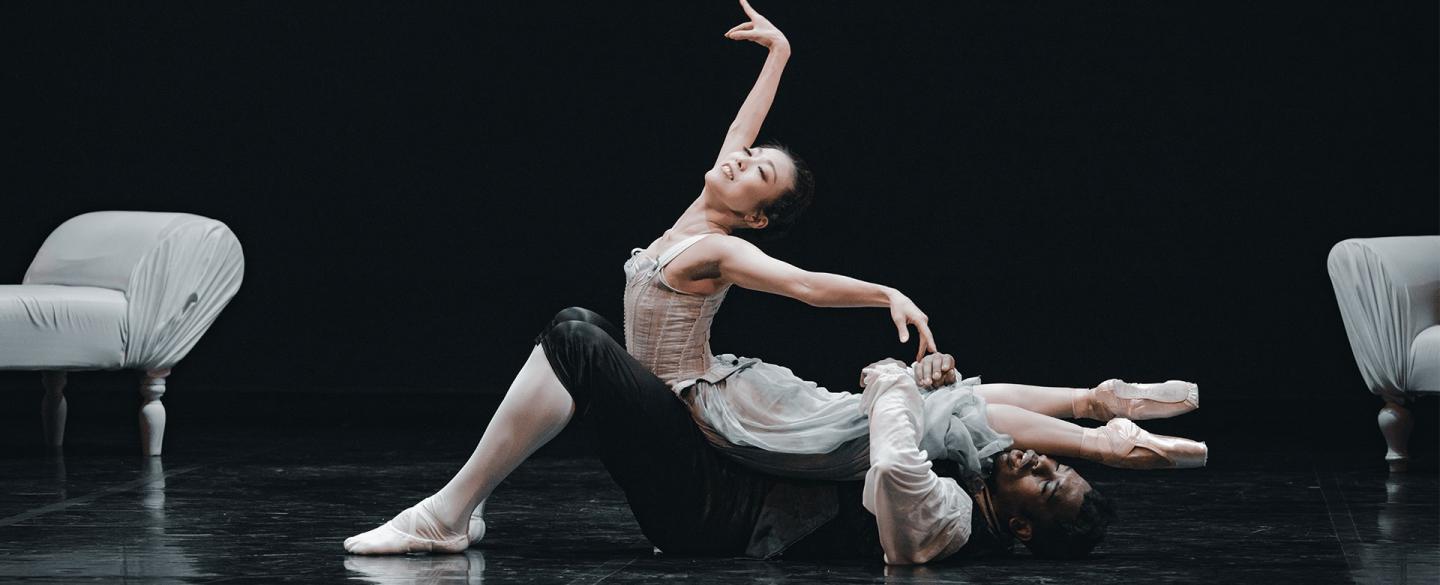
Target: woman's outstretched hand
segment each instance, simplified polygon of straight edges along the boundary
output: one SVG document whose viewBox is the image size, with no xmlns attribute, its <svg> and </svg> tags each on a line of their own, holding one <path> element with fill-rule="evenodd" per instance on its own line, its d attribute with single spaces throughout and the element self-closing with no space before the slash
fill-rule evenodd
<svg viewBox="0 0 1440 585">
<path fill-rule="evenodd" d="M 920 361 L 927 353 L 933 353 L 938 351 L 932 334 L 928 326 L 928 317 L 907 297 L 897 291 L 891 295 L 890 304 L 890 309 L 892 320 L 897 327 L 900 343 L 908 343 L 909 336 L 908 325 L 914 325 L 920 337 L 917 352 L 916 361 Z"/>
<path fill-rule="evenodd" d="M 753 9 L 746 0 L 740 0 L 740 5 L 751 21 L 735 26 L 723 35 L 733 40 L 748 40 L 761 45 L 772 51 L 779 50 L 788 51 L 790 47 L 788 40 L 781 31 L 768 20 Z"/>
</svg>

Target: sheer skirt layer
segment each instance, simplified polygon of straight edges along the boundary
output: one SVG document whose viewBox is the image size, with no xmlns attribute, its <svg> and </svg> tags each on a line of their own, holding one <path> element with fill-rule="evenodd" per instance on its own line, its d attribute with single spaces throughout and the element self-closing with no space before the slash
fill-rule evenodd
<svg viewBox="0 0 1440 585">
<path fill-rule="evenodd" d="M 869 466 L 869 421 L 860 408 L 861 395 L 827 390 L 781 366 L 742 358 L 741 362 L 754 362 L 715 382 L 700 380 L 680 392 L 708 439 L 726 455 L 754 469 L 781 476 L 814 479 L 863 479 Z M 992 430 L 985 413 L 985 401 L 971 390 L 981 379 L 974 377 L 921 394 L 926 402 L 920 446 L 929 459 L 955 460 L 971 482 L 988 473 L 989 458 L 1012 445 L 1011 437 Z M 726 355 L 718 358 L 727 361 L 736 358 Z"/>
</svg>

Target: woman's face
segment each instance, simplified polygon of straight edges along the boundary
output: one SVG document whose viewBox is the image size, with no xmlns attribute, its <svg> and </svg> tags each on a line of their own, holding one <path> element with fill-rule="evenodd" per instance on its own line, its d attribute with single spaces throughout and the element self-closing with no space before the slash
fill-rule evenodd
<svg viewBox="0 0 1440 585">
<path fill-rule="evenodd" d="M 732 212 L 741 217 L 752 215 L 772 202 L 793 185 L 795 172 L 794 162 L 782 151 L 771 148 L 743 148 L 722 157 L 714 168 L 705 173 L 705 186 L 707 191 Z"/>
</svg>

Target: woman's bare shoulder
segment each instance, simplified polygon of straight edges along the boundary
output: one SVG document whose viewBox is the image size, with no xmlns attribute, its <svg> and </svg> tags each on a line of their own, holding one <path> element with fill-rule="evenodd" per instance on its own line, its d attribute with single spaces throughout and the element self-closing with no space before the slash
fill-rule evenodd
<svg viewBox="0 0 1440 585">
<path fill-rule="evenodd" d="M 731 234 L 717 233 L 702 239 L 690 248 L 696 252 L 692 256 L 699 264 L 700 258 L 710 262 L 755 255 L 764 255 L 763 251 L 752 243 L 740 237 Z"/>
</svg>

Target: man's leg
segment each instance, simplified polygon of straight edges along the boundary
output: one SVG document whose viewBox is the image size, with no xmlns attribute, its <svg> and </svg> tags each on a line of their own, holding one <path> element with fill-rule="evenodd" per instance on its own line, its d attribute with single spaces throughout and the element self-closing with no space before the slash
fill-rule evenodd
<svg viewBox="0 0 1440 585">
<path fill-rule="evenodd" d="M 575 412 L 575 401 L 560 381 L 537 338 L 537 344 L 514 381 L 472 455 L 458 474 L 434 496 L 437 511 L 445 523 L 452 528 L 462 528 L 464 518 L 471 515 L 501 481 L 541 446 L 553 439 L 569 423 Z M 612 324 L 597 314 L 582 308 L 573 307 L 561 311 L 554 317 L 542 336 L 563 323 L 580 322 L 592 324 L 617 341 L 624 335 Z"/>
<path fill-rule="evenodd" d="M 618 341 L 607 335 L 603 322 L 569 321 L 552 327 L 540 340 L 559 378 L 578 402 L 577 418 L 592 435 L 599 455 L 616 484 L 620 486 L 643 532 L 652 543 L 669 553 L 712 554 L 741 554 L 745 549 L 761 505 L 774 480 L 733 463 L 710 446 L 683 403 L 666 384 L 633 358 Z"/>
<path fill-rule="evenodd" d="M 456 475 L 439 491 L 385 525 L 346 540 L 346 551 L 359 554 L 398 554 L 410 552 L 455 552 L 468 546 L 470 540 L 484 534 L 469 524 L 483 519 L 471 517 L 499 483 L 541 446 L 553 439 L 570 421 L 576 409 L 575 401 L 555 373 L 538 342 L 511 385 L 472 455 Z M 590 323 L 607 336 L 619 335 L 618 329 L 597 315 L 584 309 L 572 308 L 559 312 L 542 335 L 547 334 L 557 326 L 571 321 Z"/>
<path fill-rule="evenodd" d="M 468 520 L 473 510 L 493 491 L 494 487 L 537 449 L 557 435 L 567 425 L 575 410 L 575 403 L 557 378 L 538 344 L 515 378 L 472 455 L 458 473 L 438 492 L 380 527 L 346 540 L 345 547 L 348 552 L 359 554 L 400 554 L 412 552 L 460 552 L 469 546 Z"/>
</svg>

